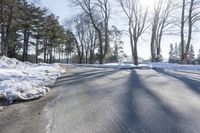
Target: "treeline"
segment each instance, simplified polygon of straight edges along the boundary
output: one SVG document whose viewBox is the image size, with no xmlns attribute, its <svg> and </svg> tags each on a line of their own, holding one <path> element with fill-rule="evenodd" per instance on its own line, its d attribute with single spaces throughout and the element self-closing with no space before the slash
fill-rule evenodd
<svg viewBox="0 0 200 133">
<path fill-rule="evenodd" d="M 95 27 L 99 29 L 97 30 L 95 29 L 93 25 L 90 21 L 89 15 L 85 13 L 81 13 L 74 17 L 73 19 L 66 21 L 66 23 L 65 24 L 68 30 L 69 28 L 73 37 L 75 49 L 75 54 L 70 58 L 71 57 L 67 57 L 74 63 L 85 64 L 89 64 L 100 63 L 100 64 L 108 62 L 116 63 L 122 61 L 122 58 L 126 56 L 123 50 L 123 46 L 124 44 L 122 40 L 121 41 L 122 36 L 122 32 L 118 30 L 116 26 L 114 26 L 110 27 L 108 31 L 105 31 L 103 27 L 105 26 L 101 20 L 102 19 L 96 20 L 95 24 L 98 23 L 97 27 Z M 110 47 L 110 43 L 114 43 L 114 46 Z M 106 39 L 108 39 L 107 42 L 109 44 L 106 44 Z M 99 16 L 97 14 L 95 17 Z M 110 38 L 106 38 L 106 36 L 108 37 Z"/>
<path fill-rule="evenodd" d="M 118 62 L 121 56 L 125 56 L 121 45 L 124 43 L 121 40 L 121 33 L 114 25 L 110 30 L 108 27 L 108 23 L 109 13 L 107 12 L 102 16 L 98 14 L 95 10 L 91 11 L 92 15 L 85 13 L 83 13 L 73 18 L 70 22 L 66 22 L 64 26 L 58 23 L 58 19 L 55 15 L 50 13 L 47 9 L 39 7 L 24 0 L 0 0 L 0 47 L 1 45 L 0 53 L 1 57 L 3 55 L 13 58 L 13 57 L 23 61 L 29 61 L 37 63 L 39 62 L 52 63 L 56 61 L 59 62 L 66 60 L 63 62 L 84 63 L 92 63 L 114 62 Z M 108 45 L 112 40 L 116 45 L 112 48 Z"/>
<path fill-rule="evenodd" d="M 182 53 L 181 55 L 182 51 L 182 47 L 180 43 L 179 46 L 176 42 L 173 46 L 173 44 L 170 44 L 169 60 L 169 63 L 181 63 L 181 59 Z M 199 50 L 196 58 L 195 53 L 193 45 L 191 45 L 187 54 L 187 58 L 188 56 L 186 63 L 189 64 L 200 64 L 200 48 Z M 184 45 L 184 49 L 186 46 L 187 45 Z"/>
<path fill-rule="evenodd" d="M 171 35 L 179 36 L 181 42 L 180 46 L 181 48 L 180 55 L 180 63 L 184 64 L 188 63 L 188 53 L 190 49 L 192 40 L 193 33 L 198 31 L 198 27 L 200 15 L 200 4 L 199 0 L 183 0 L 179 1 L 171 0 L 156 0 L 153 7 L 151 11 L 146 7 L 138 0 L 117 0 L 118 5 L 121 7 L 122 12 L 127 19 L 125 20 L 128 27 L 123 31 L 128 31 L 130 43 L 130 47 L 132 54 L 132 58 L 135 65 L 138 65 L 138 51 L 139 43 L 143 36 L 146 32 L 150 33 L 150 37 L 149 48 L 151 55 L 151 62 L 157 62 L 162 60 L 162 53 L 161 55 L 162 48 L 162 44 L 163 36 L 168 35 L 173 36 Z M 72 0 L 75 6 L 80 8 L 82 11 L 81 17 L 87 18 L 87 21 L 84 21 L 87 23 L 95 30 L 98 44 L 99 60 L 100 63 L 104 63 L 109 52 L 108 50 L 110 46 L 109 43 L 110 41 L 109 28 L 111 12 L 111 4 L 114 3 L 109 0 Z M 80 29 L 74 29 L 76 33 Z"/>
<path fill-rule="evenodd" d="M 56 52 L 60 59 L 64 52 L 70 53 L 73 48 L 67 47 L 66 44 L 69 45 L 69 41 L 71 41 L 68 34 L 70 34 L 64 27 L 59 24 L 58 19 L 54 14 L 50 14 L 47 9 L 38 7 L 33 4 L 29 3 L 25 0 L 0 0 L 0 43 L 1 45 L 0 54 L 10 57 L 14 57 L 19 59 L 23 61 L 41 62 L 42 61 L 47 63 L 51 63 L 55 61 Z"/>
<path fill-rule="evenodd" d="M 116 26 L 110 26 L 110 20 L 111 10 L 109 0 L 101 0 L 103 1 L 97 0 L 92 1 L 84 0 L 85 1 L 79 0 L 72 0 L 74 5 L 81 8 L 82 12 L 75 16 L 70 20 L 67 21 L 65 25 L 71 30 L 74 36 L 76 50 L 76 54 L 78 61 L 78 63 L 88 63 L 92 64 L 94 63 L 98 63 L 102 64 L 106 62 L 120 62 L 122 57 L 123 57 L 127 56 L 124 54 L 123 47 L 122 48 L 123 43 L 121 39 L 122 37 L 122 33 L 118 29 Z M 111 47 L 110 43 L 112 42 L 115 45 Z"/>
<path fill-rule="evenodd" d="M 58 22 L 58 18 L 53 14 L 49 13 L 47 9 L 41 8 L 29 3 L 25 0 L 0 0 L 0 43 L 1 48 L 0 54 L 17 58 L 23 61 L 42 62 L 51 63 L 65 59 L 65 62 L 82 63 L 98 63 L 102 64 L 108 62 L 121 62 L 126 56 L 123 50 L 122 32 L 117 27 L 112 25 L 110 20 L 112 16 L 112 4 L 111 0 L 71 0 L 71 1 L 75 7 L 81 9 L 80 13 L 69 20 L 63 26 Z M 150 35 L 149 48 L 151 55 L 151 62 L 162 61 L 162 48 L 163 36 L 168 35 L 172 36 L 175 35 L 180 38 L 180 42 L 181 51 L 179 51 L 179 57 L 180 63 L 187 64 L 190 57 L 188 53 L 189 53 L 191 47 L 193 34 L 195 32 L 199 32 L 198 27 L 200 19 L 200 2 L 197 0 L 183 0 L 179 1 L 171 0 L 156 0 L 153 8 L 149 11 L 147 7 L 144 7 L 139 0 L 117 0 L 118 5 L 121 9 L 121 13 L 127 18 L 123 20 L 127 24 L 127 29 L 122 30 L 129 34 L 130 48 L 132 55 L 132 61 L 136 65 L 138 65 L 138 48 L 143 35 L 146 34 L 145 37 Z"/>
</svg>

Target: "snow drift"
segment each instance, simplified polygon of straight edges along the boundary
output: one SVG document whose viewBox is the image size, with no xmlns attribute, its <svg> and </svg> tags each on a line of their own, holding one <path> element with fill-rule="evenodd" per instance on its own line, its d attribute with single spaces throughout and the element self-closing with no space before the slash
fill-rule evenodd
<svg viewBox="0 0 200 133">
<path fill-rule="evenodd" d="M 25 100 L 29 100 L 38 98 L 43 96 L 49 91 L 49 87 L 53 86 L 54 85 L 57 78 L 60 74 L 60 73 L 64 71 L 62 67 L 60 65 L 56 64 L 50 64 L 52 65 L 46 64 L 32 64 L 28 62 L 23 63 L 15 59 L 11 59 L 7 57 L 4 56 L 0 58 L 0 96 L 2 96 L 11 102 L 17 99 Z"/>
<path fill-rule="evenodd" d="M 200 71 L 200 65 L 184 65 L 178 64 L 164 63 L 160 63 L 156 62 L 158 63 L 146 63 L 140 64 L 137 66 L 133 64 L 117 63 L 111 63 L 100 65 L 102 64 L 77 64 L 76 66 L 88 67 L 105 68 L 123 69 L 165 69 L 182 70 L 196 70 Z"/>
<path fill-rule="evenodd" d="M 178 64 L 164 63 L 150 63 L 149 66 L 149 68 L 154 68 L 154 69 L 158 68 L 162 69 L 166 69 L 181 70 L 196 70 L 200 71 L 200 65 L 186 65 Z"/>
</svg>

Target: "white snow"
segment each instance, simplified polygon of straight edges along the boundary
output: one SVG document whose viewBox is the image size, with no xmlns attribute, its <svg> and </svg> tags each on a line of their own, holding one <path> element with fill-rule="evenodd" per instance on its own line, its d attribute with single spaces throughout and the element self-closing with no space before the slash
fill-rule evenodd
<svg viewBox="0 0 200 133">
<path fill-rule="evenodd" d="M 157 69 L 155 68 L 164 69 L 183 70 L 199 70 L 200 72 L 200 65 L 183 65 L 179 64 L 163 63 L 146 63 L 140 64 L 137 66 L 133 64 L 117 63 L 110 63 L 108 64 L 102 64 L 104 65 L 96 64 L 91 64 L 93 65 L 87 64 L 79 65 L 77 66 L 91 67 L 106 68 L 123 69 L 138 69 L 136 68 L 143 69 Z"/>
<path fill-rule="evenodd" d="M 186 65 L 178 64 L 164 63 L 150 63 L 148 64 L 149 68 L 157 68 L 166 69 L 181 70 L 196 70 L 200 71 L 200 65 Z"/>
<path fill-rule="evenodd" d="M 118 63 L 108 63 L 106 64 L 102 64 L 104 65 L 98 64 L 79 64 L 75 66 L 91 67 L 104 68 L 108 68 L 121 69 L 125 69 L 140 68 L 148 68 L 148 65 L 146 64 L 141 64 L 137 66 L 133 64 Z"/>
<path fill-rule="evenodd" d="M 28 100 L 38 98 L 44 96 L 50 89 L 48 88 L 52 86 L 56 83 L 55 82 L 58 77 L 64 70 L 60 65 L 61 64 L 32 64 L 28 62 L 23 63 L 15 59 L 11 59 L 4 56 L 0 58 L 0 97 L 2 96 L 9 100 L 11 102 L 17 99 Z M 145 68 L 146 69 L 153 69 L 158 68 L 163 69 L 184 70 L 196 70 L 200 71 L 200 65 L 182 65 L 178 64 L 162 63 L 146 63 L 136 66 L 132 64 L 116 63 L 109 63 L 111 64 L 106 64 L 102 65 L 98 64 L 88 65 L 77 65 L 75 66 L 94 67 L 106 68 L 123 69 L 133 69 L 137 68 L 141 69 Z"/>
<path fill-rule="evenodd" d="M 11 59 L 4 56 L 0 58 L 0 96 L 2 95 L 3 97 L 7 99 L 11 102 L 14 100 L 18 99 L 25 100 L 29 100 L 41 97 L 45 95 L 49 90 L 49 86 L 50 87 L 54 85 L 57 78 L 60 74 L 60 73 L 64 71 L 62 67 L 59 66 L 61 65 L 55 64 L 50 64 L 52 65 L 46 64 L 32 64 L 27 62 L 25 63 L 19 61 L 15 59 Z"/>
</svg>

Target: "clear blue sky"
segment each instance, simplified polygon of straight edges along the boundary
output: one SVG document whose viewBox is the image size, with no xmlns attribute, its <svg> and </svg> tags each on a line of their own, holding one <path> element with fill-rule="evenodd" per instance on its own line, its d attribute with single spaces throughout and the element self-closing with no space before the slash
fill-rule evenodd
<svg viewBox="0 0 200 133">
<path fill-rule="evenodd" d="M 41 0 L 41 5 L 48 8 L 52 13 L 57 14 L 55 15 L 60 17 L 59 18 L 60 23 L 63 23 L 65 19 L 68 19 L 72 17 L 77 11 L 70 2 L 70 0 Z M 112 12 L 111 25 L 115 25 L 119 27 L 119 29 L 126 30 L 126 23 L 124 23 L 122 16 L 122 12 L 118 10 L 121 8 L 115 3 L 114 7 L 113 4 L 111 7 L 113 7 Z M 139 43 L 138 50 L 139 56 L 146 59 L 150 58 L 149 41 L 149 34 L 148 37 L 142 37 L 145 39 L 141 39 Z M 175 43 L 175 42 L 179 43 L 180 42 L 180 38 L 175 37 L 171 36 L 165 36 L 163 37 L 162 46 L 162 56 L 163 54 L 164 58 L 168 58 L 169 48 L 170 43 Z M 199 48 L 200 50 L 200 44 L 199 42 L 200 34 L 196 34 L 193 38 L 193 44 L 195 48 L 196 55 Z M 125 43 L 124 49 L 127 54 L 130 55 L 131 51 L 130 50 L 129 38 L 127 37 L 123 37 L 123 40 Z"/>
<path fill-rule="evenodd" d="M 51 12 L 55 14 L 57 15 L 55 16 L 59 16 L 59 19 L 60 23 L 63 23 L 65 19 L 71 17 L 73 13 L 73 8 L 72 8 L 70 3 L 69 0 L 41 0 L 41 5 L 48 8 L 50 11 Z"/>
</svg>

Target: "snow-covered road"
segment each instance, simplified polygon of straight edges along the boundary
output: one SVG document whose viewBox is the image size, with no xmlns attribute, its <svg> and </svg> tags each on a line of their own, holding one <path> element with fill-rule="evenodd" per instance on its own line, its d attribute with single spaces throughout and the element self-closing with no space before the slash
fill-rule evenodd
<svg viewBox="0 0 200 133">
<path fill-rule="evenodd" d="M 180 70 L 176 71 L 172 70 L 134 70 L 119 70 L 96 68 L 91 68 L 73 67 L 57 81 L 56 87 L 51 92 L 47 94 L 48 96 L 34 102 L 34 104 L 26 103 L 22 103 L 18 105 L 13 105 L 0 115 L 0 125 L 1 133 L 20 133 L 24 132 L 35 133 L 67 133 L 122 133 L 199 133 L 200 129 L 200 71 L 192 71 Z M 12 118 L 6 120 L 11 114 Z"/>
</svg>

